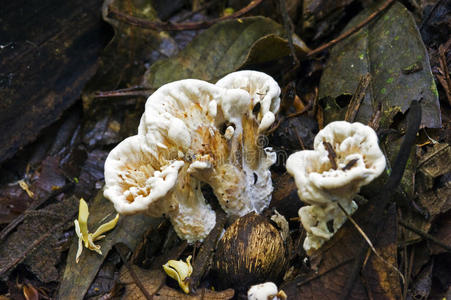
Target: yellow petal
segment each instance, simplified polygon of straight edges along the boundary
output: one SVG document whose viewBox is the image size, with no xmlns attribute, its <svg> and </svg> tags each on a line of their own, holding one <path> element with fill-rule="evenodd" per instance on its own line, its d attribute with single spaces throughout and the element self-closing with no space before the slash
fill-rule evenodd
<svg viewBox="0 0 451 300">
<path fill-rule="evenodd" d="M 78 220 L 74 220 L 75 228 L 76 235 L 77 235 L 79 239 L 82 239 L 82 235 L 80 230 L 80 226 Z"/>
<path fill-rule="evenodd" d="M 81 254 L 83 249 L 83 245 L 82 240 L 83 239 L 79 238 L 78 243 L 78 247 L 76 255 L 76 263 L 80 262 L 79 261 L 79 258 Z"/>
<path fill-rule="evenodd" d="M 182 260 L 177 261 L 175 260 L 169 260 L 163 267 L 168 276 L 178 281 L 179 285 L 186 294 L 190 293 L 189 292 L 189 284 L 188 280 L 187 280 L 192 273 L 193 269 L 190 263 L 192 256 L 190 255 L 184 263 Z"/>
<path fill-rule="evenodd" d="M 119 214 L 117 214 L 115 218 L 108 222 L 99 226 L 97 230 L 92 234 L 92 237 L 94 241 L 100 239 L 102 234 L 113 229 L 116 225 L 118 221 L 119 217 Z"/>
<path fill-rule="evenodd" d="M 80 228 L 81 233 L 84 238 L 88 235 L 88 229 L 87 222 L 89 215 L 89 211 L 88 206 L 84 199 L 82 198 L 80 198 L 79 209 L 79 213 L 78 220 Z"/>
</svg>

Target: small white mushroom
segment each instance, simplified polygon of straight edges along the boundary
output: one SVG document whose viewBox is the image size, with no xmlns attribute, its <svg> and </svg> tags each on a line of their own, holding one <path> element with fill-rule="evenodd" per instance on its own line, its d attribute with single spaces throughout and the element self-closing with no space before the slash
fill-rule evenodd
<svg viewBox="0 0 451 300">
<path fill-rule="evenodd" d="M 268 282 L 260 284 L 254 285 L 249 289 L 247 294 L 248 300 L 283 300 L 287 299 L 286 293 L 281 290 L 282 291 L 278 291 L 278 289 L 276 285 L 272 282 Z"/>
<path fill-rule="evenodd" d="M 138 130 L 138 135 L 128 138 L 119 144 L 110 154 L 105 165 L 105 177 L 106 185 L 104 195 L 114 203 L 117 211 L 124 214 L 143 212 L 156 217 L 163 215 L 169 217 L 178 235 L 190 242 L 204 239 L 215 224 L 215 214 L 202 195 L 201 187 L 204 183 L 210 185 L 222 208 L 229 215 L 242 216 L 251 211 L 261 212 L 270 202 L 272 190 L 271 176 L 269 168 L 275 161 L 275 154 L 269 149 L 262 149 L 257 141 L 264 116 L 255 115 L 253 111 L 255 99 L 262 103 L 263 112 L 274 114 L 278 110 L 280 89 L 271 77 L 260 72 L 246 71 L 240 72 L 240 78 L 247 78 L 245 86 L 215 85 L 199 80 L 189 79 L 173 82 L 162 86 L 148 98 Z"/>
<path fill-rule="evenodd" d="M 346 220 L 345 215 L 337 205 L 338 202 L 346 210 L 348 214 L 352 214 L 358 207 L 352 199 L 359 191 L 362 186 L 367 184 L 380 175 L 385 167 L 385 158 L 378 145 L 377 136 L 373 129 L 360 123 L 350 123 L 343 121 L 339 121 L 331 123 L 318 133 L 314 141 L 314 150 L 301 151 L 293 154 L 288 158 L 286 166 L 287 170 L 295 179 L 300 199 L 312 206 L 302 207 L 299 211 L 299 216 L 307 234 L 304 247 L 307 252 L 317 249 L 326 241 L 330 239 Z"/>
</svg>

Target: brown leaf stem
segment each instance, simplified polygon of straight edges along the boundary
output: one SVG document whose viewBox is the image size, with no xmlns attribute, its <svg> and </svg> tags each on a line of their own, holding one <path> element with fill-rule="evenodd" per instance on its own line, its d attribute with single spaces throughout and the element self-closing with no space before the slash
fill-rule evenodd
<svg viewBox="0 0 451 300">
<path fill-rule="evenodd" d="M 113 18 L 122 22 L 127 23 L 131 25 L 143 28 L 151 29 L 159 31 L 171 31 L 194 30 L 207 28 L 217 23 L 225 20 L 238 18 L 242 16 L 250 11 L 259 5 L 263 0 L 255 0 L 250 2 L 247 6 L 234 13 L 230 15 L 220 17 L 215 19 L 203 21 L 195 22 L 178 23 L 155 21 L 150 21 L 146 19 L 136 17 L 125 14 L 121 12 L 117 9 L 110 6 L 108 9 L 108 17 Z"/>
<path fill-rule="evenodd" d="M 407 229 L 432 242 L 436 244 L 449 252 L 451 252 L 451 246 L 448 245 L 442 242 L 435 237 L 411 225 L 400 219 L 399 221 L 398 219 L 398 223 Z"/>
</svg>

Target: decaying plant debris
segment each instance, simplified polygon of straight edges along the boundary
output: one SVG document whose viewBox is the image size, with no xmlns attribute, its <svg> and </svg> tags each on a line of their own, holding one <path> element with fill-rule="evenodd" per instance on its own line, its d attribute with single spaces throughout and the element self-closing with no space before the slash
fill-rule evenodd
<svg viewBox="0 0 451 300">
<path fill-rule="evenodd" d="M 23 299 L 174 299 L 246 299 L 248 285 L 270 281 L 290 299 L 428 299 L 451 298 L 451 221 L 451 101 L 449 19 L 450 6 L 446 1 L 328 1 L 324 0 L 210 1 L 193 0 L 163 1 L 107 0 L 103 2 L 78 0 L 59 4 L 48 1 L 25 6 L 11 1 L 0 9 L 0 95 L 3 100 L 0 110 L 0 229 L 0 298 Z M 85 248 L 76 262 L 78 239 L 74 226 L 81 197 L 89 204 L 88 228 L 94 229 L 114 218 L 116 213 L 111 203 L 103 197 L 104 164 L 110 150 L 127 137 L 135 135 L 147 97 L 166 83 L 189 78 L 199 79 L 213 84 L 226 75 L 239 70 L 255 70 L 271 75 L 282 89 L 280 108 L 270 128 L 253 140 L 256 149 L 271 147 L 278 161 L 270 168 L 273 187 L 271 203 L 259 216 L 227 217 L 218 201 L 215 188 L 207 184 L 199 185 L 200 191 L 216 215 L 216 221 L 203 240 L 191 244 L 181 240 L 167 220 L 142 215 L 120 216 L 115 228 L 94 244 L 101 247 L 102 256 Z M 307 204 L 298 199 L 296 183 L 286 172 L 285 162 L 293 152 L 312 149 L 315 135 L 329 123 L 343 120 L 370 125 L 376 132 L 388 165 L 381 176 L 366 186 L 353 199 L 359 208 L 332 237 L 316 250 L 307 254 L 302 248 L 306 235 L 296 212 Z M 184 293 L 177 281 L 167 277 L 161 266 L 172 260 L 185 262 L 191 255 L 192 274 L 183 281 Z M 234 129 L 231 124 L 220 124 L 221 135 Z M 262 108 L 257 105 L 248 112 L 257 116 Z M 288 223 L 270 217 L 284 215 Z"/>
</svg>

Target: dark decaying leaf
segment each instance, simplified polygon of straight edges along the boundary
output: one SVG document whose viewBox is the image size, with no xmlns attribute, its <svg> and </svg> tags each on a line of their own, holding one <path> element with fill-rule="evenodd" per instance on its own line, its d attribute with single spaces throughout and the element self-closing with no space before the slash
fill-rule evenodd
<svg viewBox="0 0 451 300">
<path fill-rule="evenodd" d="M 250 47 L 248 55 L 242 65 L 243 66 L 254 64 L 258 64 L 276 60 L 284 56 L 290 55 L 290 50 L 288 41 L 280 36 L 276 34 L 269 34 L 264 36 L 259 39 Z M 310 51 L 304 42 L 294 35 L 293 38 L 293 43 L 294 47 L 297 57 L 301 57 Z"/>
<path fill-rule="evenodd" d="M 280 37 L 284 37 L 285 31 L 281 25 L 268 18 L 262 17 L 248 17 L 239 19 L 225 21 L 217 24 L 206 30 L 194 39 L 190 45 L 189 45 L 175 57 L 156 62 L 147 72 L 144 78 L 143 84 L 150 88 L 155 89 L 166 83 L 177 80 L 189 78 L 195 78 L 213 82 L 223 76 L 240 68 L 246 63 L 253 63 L 252 59 L 256 59 L 256 63 L 282 57 L 288 54 L 286 44 Z M 273 53 L 268 49 L 266 53 L 271 57 L 253 53 L 251 57 L 249 56 L 253 46 L 258 40 L 269 35 L 268 40 L 260 40 L 260 43 L 265 43 L 265 45 L 270 41 L 274 41 L 275 47 Z M 306 46 L 299 42 L 297 49 L 300 52 L 306 50 Z M 256 49 L 260 48 L 257 43 Z"/>
<path fill-rule="evenodd" d="M 222 291 L 214 291 L 207 289 L 201 289 L 197 290 L 196 295 L 189 295 L 185 294 L 180 290 L 176 290 L 164 285 L 166 277 L 162 270 L 148 270 L 140 268 L 136 266 L 132 266 L 133 270 L 144 286 L 149 294 L 153 295 L 153 299 L 171 299 L 194 300 L 202 299 L 211 300 L 222 300 L 231 299 L 234 295 L 234 290 L 230 289 Z M 144 300 L 146 299 L 144 295 L 135 283 L 127 268 L 123 267 L 120 273 L 120 282 L 125 285 L 126 289 L 122 299 L 129 299 Z"/>
<path fill-rule="evenodd" d="M 75 257 L 78 245 L 78 240 L 74 239 L 67 258 L 66 266 L 58 294 L 60 299 L 82 299 L 90 286 L 105 258 L 108 253 L 115 244 L 119 242 L 123 243 L 133 250 L 143 234 L 149 227 L 158 225 L 160 220 L 143 215 L 136 215 L 134 216 L 121 216 L 115 228 L 106 234 L 106 237 L 97 243 L 101 246 L 102 256 L 85 248 L 81 256 L 78 265 L 75 261 Z M 116 214 L 112 203 L 103 197 L 103 193 L 101 190 L 89 205 L 90 217 L 89 215 L 88 225 L 91 231 L 95 230 L 103 222 L 105 217 L 110 216 L 110 218 Z"/>
<path fill-rule="evenodd" d="M 392 122 L 393 118 L 398 112 L 405 113 L 409 107 L 412 100 L 421 100 L 422 110 L 422 126 L 436 128 L 441 126 L 441 120 L 437 89 L 432 75 L 427 53 L 412 16 L 402 4 L 396 2 L 375 21 L 347 39 L 338 44 L 332 49 L 330 58 L 322 76 L 320 84 L 320 99 L 325 99 L 325 107 L 324 111 L 327 123 L 333 120 L 343 119 L 346 111 L 346 95 L 353 95 L 361 76 L 370 73 L 372 78 L 371 87 L 367 92 L 355 120 L 367 124 L 378 104 L 382 103 L 382 117 L 381 122 L 382 128 L 387 128 Z M 365 10 L 348 24 L 346 30 L 356 25 L 370 14 L 371 10 Z"/>
<path fill-rule="evenodd" d="M 344 288 L 352 267 L 353 260 L 360 251 L 362 238 L 352 224 L 348 221 L 330 241 L 326 243 L 312 259 L 314 264 L 318 266 L 317 272 L 311 272 L 310 276 L 314 278 L 317 273 L 321 275 L 309 281 L 303 278 L 283 284 L 281 288 L 287 293 L 289 299 L 336 299 L 345 293 Z M 394 269 L 387 264 L 397 267 L 397 229 L 396 212 L 393 206 L 388 212 L 388 216 L 375 247 L 378 252 L 386 262 L 384 262 L 373 254 L 367 263 L 359 280 L 355 282 L 353 291 L 350 299 L 368 299 L 368 294 L 372 294 L 370 299 L 396 299 L 401 295 L 400 278 Z M 356 222 L 365 230 L 365 225 L 372 216 L 372 206 L 378 203 L 373 203 L 360 208 L 355 215 Z"/>
<path fill-rule="evenodd" d="M 322 0 L 304 0 L 302 5 L 303 29 L 306 36 L 313 36 L 316 38 L 322 38 L 326 35 L 331 33 L 346 14 L 345 11 L 348 5 L 354 1 L 350 0 L 338 0 L 334 1 Z"/>
<path fill-rule="evenodd" d="M 8 272 L 19 263 L 23 262 L 29 269 L 40 281 L 45 282 L 57 281 L 59 277 L 58 272 L 55 266 L 60 261 L 60 253 L 55 249 L 59 237 L 65 228 L 75 217 L 78 205 L 78 199 L 73 196 L 39 210 L 28 212 L 22 224 L 18 226 L 15 232 L 11 233 L 5 241 L 0 244 L 0 274 Z"/>
<path fill-rule="evenodd" d="M 0 44 L 0 96 L 1 100 L 0 119 L 0 128 L 5 129 L 0 136 L 0 163 L 12 156 L 23 146 L 36 139 L 41 130 L 57 120 L 63 112 L 77 100 L 84 85 L 95 72 L 98 54 L 104 43 L 105 31 L 99 16 L 100 2 L 95 0 L 84 1 L 80 0 L 61 3 L 58 1 L 47 0 L 38 2 L 2 2 L 0 13 Z"/>
<path fill-rule="evenodd" d="M 110 91 L 139 85 L 142 77 L 148 65 L 163 57 L 174 55 L 178 50 L 177 45 L 167 33 L 133 26 L 107 17 L 108 7 L 112 7 L 128 15 L 143 18 L 152 21 L 157 20 L 157 15 L 150 1 L 129 1 L 109 0 L 104 2 L 103 9 L 103 19 L 113 26 L 115 35 L 104 50 L 101 57 L 98 70 L 91 80 L 87 83 L 83 91 L 83 108 L 87 117 L 84 125 L 86 134 L 83 139 L 85 143 L 91 147 L 99 144 L 103 145 L 117 143 L 135 131 L 144 106 L 143 101 L 146 99 L 140 99 L 137 104 L 135 99 L 131 101 L 125 110 L 123 102 L 119 108 L 106 99 L 100 99 L 92 104 L 98 91 Z"/>
</svg>

